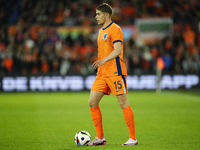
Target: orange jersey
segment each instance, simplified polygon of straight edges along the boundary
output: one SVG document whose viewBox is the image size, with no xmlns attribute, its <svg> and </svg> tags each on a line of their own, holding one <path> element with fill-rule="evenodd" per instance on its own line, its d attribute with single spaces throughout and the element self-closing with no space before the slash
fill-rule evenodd
<svg viewBox="0 0 200 150">
<path fill-rule="evenodd" d="M 121 29 L 118 25 L 113 22 L 111 22 L 108 26 L 99 30 L 98 43 L 98 60 L 100 60 L 107 56 L 114 50 L 114 45 L 112 45 L 116 42 L 120 42 L 123 44 L 123 33 Z M 103 65 L 98 68 L 97 76 L 98 75 L 103 77 L 110 76 L 123 75 L 127 75 L 127 72 L 125 64 L 123 60 L 123 47 L 122 45 L 122 50 L 121 54 L 114 59 L 111 60 L 107 62 Z"/>
</svg>

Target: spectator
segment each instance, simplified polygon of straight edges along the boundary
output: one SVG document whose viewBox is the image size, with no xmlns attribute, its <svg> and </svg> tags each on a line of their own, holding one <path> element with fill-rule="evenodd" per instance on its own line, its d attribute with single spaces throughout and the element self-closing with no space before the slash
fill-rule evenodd
<svg viewBox="0 0 200 150">
<path fill-rule="evenodd" d="M 185 30 L 183 32 L 183 37 L 184 41 L 187 46 L 190 45 L 194 45 L 195 41 L 195 37 L 196 39 L 194 31 L 193 32 L 190 25 L 186 25 L 185 28 Z"/>
<path fill-rule="evenodd" d="M 0 2 L 0 74 L 24 75 L 53 74 L 65 75 L 72 74 L 80 74 L 85 75 L 90 74 L 94 74 L 96 71 L 91 69 L 91 64 L 97 59 L 96 50 L 97 31 L 95 18 L 95 10 L 96 6 L 104 1 L 84 1 L 79 0 L 72 2 L 61 0 L 56 1 L 52 0 L 42 1 L 37 0 L 31 1 L 26 0 L 20 1 L 19 9 L 14 9 L 18 1 L 10 3 L 4 0 Z M 162 56 L 166 64 L 165 70 L 178 73 L 200 73 L 200 34 L 197 34 L 196 29 L 192 24 L 198 22 L 199 16 L 200 1 L 196 0 L 188 1 L 184 0 L 180 1 L 147 0 L 133 1 L 108 0 L 113 7 L 114 13 L 112 19 L 120 25 L 134 25 L 135 19 L 153 17 L 157 18 L 162 17 L 172 17 L 174 23 L 178 23 L 180 27 L 179 30 L 174 29 L 174 34 L 164 39 L 158 43 L 143 46 L 137 45 L 139 40 L 132 37 L 127 41 L 125 41 L 125 50 L 124 59 L 129 73 L 139 74 L 146 73 L 155 73 L 156 61 L 157 57 Z M 73 26 L 84 27 L 82 31 L 73 30 Z M 19 16 L 11 18 L 17 12 Z M 58 28 L 64 32 L 57 31 Z M 59 27 L 64 25 L 64 28 Z M 185 28 L 182 29 L 183 24 Z M 65 27 L 67 27 L 67 32 Z"/>
</svg>

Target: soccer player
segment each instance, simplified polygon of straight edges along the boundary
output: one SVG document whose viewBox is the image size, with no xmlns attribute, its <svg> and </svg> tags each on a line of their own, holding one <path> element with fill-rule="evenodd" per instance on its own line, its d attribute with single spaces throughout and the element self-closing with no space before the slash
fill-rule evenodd
<svg viewBox="0 0 200 150">
<path fill-rule="evenodd" d="M 98 24 L 103 26 L 99 31 L 98 40 L 98 60 L 93 63 L 93 67 L 98 69 L 97 75 L 91 89 L 90 97 L 89 102 L 90 110 L 94 125 L 96 129 L 96 138 L 88 146 L 104 145 L 106 144 L 106 140 L 104 136 L 101 111 L 99 105 L 100 101 L 104 95 L 109 95 L 111 91 L 113 95 L 116 95 L 120 106 L 123 111 L 124 118 L 129 130 L 129 140 L 121 146 L 130 145 L 137 145 L 138 141 L 136 140 L 135 131 L 134 115 L 132 110 L 129 104 L 128 97 L 128 93 L 126 80 L 127 72 L 125 64 L 123 60 L 123 34 L 121 28 L 111 20 L 112 11 L 112 7 L 104 2 L 96 8 L 96 15 L 95 20 L 96 18 Z"/>
</svg>

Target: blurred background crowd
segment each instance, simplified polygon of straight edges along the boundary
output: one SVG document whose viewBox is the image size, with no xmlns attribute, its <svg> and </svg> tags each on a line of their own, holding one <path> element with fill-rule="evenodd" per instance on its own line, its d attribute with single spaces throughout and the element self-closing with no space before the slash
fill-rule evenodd
<svg viewBox="0 0 200 150">
<path fill-rule="evenodd" d="M 97 43 L 96 43 L 98 27 L 95 18 L 96 7 L 103 2 L 109 3 L 113 7 L 114 13 L 111 19 L 121 26 L 128 25 L 134 25 L 137 18 L 155 18 L 168 17 L 172 18 L 173 22 L 176 27 L 171 35 L 164 38 L 158 42 L 142 46 L 137 44 L 137 37 L 126 40 L 124 44 L 124 58 L 129 74 L 151 74 L 155 73 L 156 67 L 156 59 L 161 56 L 165 63 L 164 72 L 168 73 L 185 74 L 191 73 L 200 74 L 200 36 L 198 26 L 200 18 L 200 0 L 155 0 L 100 0 L 96 1 L 88 0 L 75 0 L 71 1 L 65 0 L 0 0 L 0 76 L 9 75 L 86 75 L 97 73 L 92 67 L 92 63 L 97 59 Z M 87 36 L 80 32 L 75 39 L 70 33 L 64 38 L 58 34 L 58 28 L 63 26 L 69 28 L 73 27 L 90 28 L 89 33 Z"/>
</svg>

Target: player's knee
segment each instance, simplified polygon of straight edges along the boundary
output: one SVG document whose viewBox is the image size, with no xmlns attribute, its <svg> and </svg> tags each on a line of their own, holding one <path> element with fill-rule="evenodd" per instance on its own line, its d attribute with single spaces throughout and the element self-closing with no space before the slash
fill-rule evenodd
<svg viewBox="0 0 200 150">
<path fill-rule="evenodd" d="M 91 108 L 92 106 L 91 107 L 92 104 L 91 99 L 90 101 L 89 99 L 88 104 Z"/>
<path fill-rule="evenodd" d="M 88 102 L 88 103 L 90 107 L 94 107 L 94 102 L 90 99 Z"/>
<path fill-rule="evenodd" d="M 123 102 L 119 102 L 119 104 L 122 110 L 124 107 L 124 103 Z"/>
<path fill-rule="evenodd" d="M 127 108 L 125 107 L 129 106 L 129 103 L 125 101 L 119 101 L 119 104 L 121 108 L 122 109 Z"/>
<path fill-rule="evenodd" d="M 88 101 L 88 103 L 90 107 L 94 107 L 98 106 L 98 103 L 95 101 L 91 99 Z"/>
</svg>

